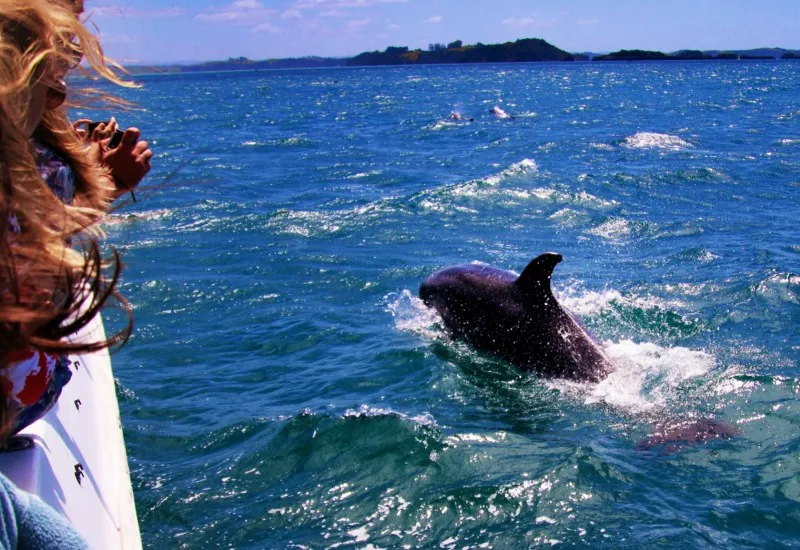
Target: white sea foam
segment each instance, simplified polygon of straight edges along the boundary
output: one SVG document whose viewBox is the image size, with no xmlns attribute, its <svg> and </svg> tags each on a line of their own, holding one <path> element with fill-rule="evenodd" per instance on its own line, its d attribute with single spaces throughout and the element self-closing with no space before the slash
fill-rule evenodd
<svg viewBox="0 0 800 550">
<path fill-rule="evenodd" d="M 548 216 L 550 220 L 557 223 L 562 226 L 575 226 L 580 225 L 585 221 L 584 217 L 580 212 L 570 208 L 563 208 Z"/>
<path fill-rule="evenodd" d="M 538 171 L 538 167 L 535 161 L 527 158 L 511 165 L 497 174 L 486 178 L 482 180 L 491 185 L 499 185 L 501 182 L 510 178 L 519 177 Z"/>
<path fill-rule="evenodd" d="M 452 435 L 445 438 L 445 442 L 454 447 L 455 447 L 462 443 L 475 444 L 495 444 L 506 440 L 508 433 L 500 431 L 492 435 L 469 433 L 461 433 Z"/>
<path fill-rule="evenodd" d="M 675 151 L 690 148 L 693 146 L 677 136 L 650 132 L 640 132 L 626 138 L 622 145 L 625 147 L 637 149 L 658 149 Z"/>
<path fill-rule="evenodd" d="M 572 202 L 579 205 L 597 208 L 606 208 L 616 206 L 618 201 L 602 199 L 584 191 L 580 191 L 570 196 Z"/>
<path fill-rule="evenodd" d="M 716 363 L 714 356 L 702 350 L 695 350 L 683 347 L 663 347 L 650 343 L 637 343 L 628 340 L 617 343 L 606 342 L 603 347 L 616 369 L 607 378 L 596 384 L 579 383 L 562 380 L 551 380 L 549 385 L 588 404 L 602 403 L 628 413 L 646 413 L 670 407 L 679 387 L 688 380 L 708 373 Z"/>
<path fill-rule="evenodd" d="M 457 184 L 447 189 L 450 195 L 461 197 L 476 197 L 493 196 L 498 193 L 497 188 L 501 186 L 505 182 L 516 179 L 522 179 L 538 171 L 538 167 L 535 161 L 526 158 L 509 166 L 497 173 L 486 177 Z M 516 194 L 518 198 L 526 198 L 526 191 L 504 189 L 502 193 L 509 193 Z"/>
<path fill-rule="evenodd" d="M 623 218 L 613 218 L 608 220 L 600 225 L 589 230 L 589 233 L 600 237 L 612 242 L 618 243 L 626 239 L 631 235 L 631 227 L 628 221 Z"/>
<path fill-rule="evenodd" d="M 387 213 L 393 211 L 393 208 L 387 200 L 379 200 L 351 208 L 327 212 L 315 211 L 294 211 L 282 210 L 267 223 L 270 227 L 282 233 L 295 234 L 303 236 L 315 236 L 334 233 L 367 224 Z"/>
<path fill-rule="evenodd" d="M 792 273 L 778 273 L 770 276 L 758 284 L 755 289 L 756 294 L 772 302 L 786 302 L 796 304 L 800 304 L 800 276 Z"/>
<path fill-rule="evenodd" d="M 483 146 L 477 147 L 477 150 L 486 150 L 498 147 L 510 141 L 508 137 L 504 137 L 493 141 Z"/>
<path fill-rule="evenodd" d="M 435 418 L 431 414 L 427 413 L 411 416 L 405 413 L 395 411 L 391 409 L 378 407 L 374 407 L 364 404 L 357 409 L 348 409 L 341 415 L 345 418 L 358 418 L 381 417 L 391 416 L 412 422 L 420 426 L 433 427 L 437 426 Z"/>
<path fill-rule="evenodd" d="M 422 300 L 406 289 L 399 294 L 393 293 L 386 297 L 387 304 L 385 309 L 394 317 L 395 326 L 398 330 L 415 334 L 429 340 L 433 340 L 442 335 L 441 331 L 432 328 L 439 321 L 439 317 L 435 310 L 426 307 Z"/>
<path fill-rule="evenodd" d="M 382 174 L 382 170 L 369 170 L 371 171 L 362 172 L 347 176 L 347 179 L 360 179 L 378 175 Z"/>
<path fill-rule="evenodd" d="M 428 125 L 424 127 L 425 130 L 438 131 L 444 130 L 456 127 L 461 125 L 457 122 L 453 121 L 440 120 Z"/>
<path fill-rule="evenodd" d="M 612 310 L 615 304 L 627 308 L 646 310 L 658 309 L 663 310 L 672 310 L 684 308 L 686 304 L 678 299 L 667 299 L 650 295 L 641 296 L 635 295 L 622 295 L 618 290 L 608 289 L 599 291 L 585 290 L 577 284 L 573 284 L 563 287 L 559 286 L 555 290 L 560 303 L 574 313 L 582 317 L 594 316 Z"/>
</svg>

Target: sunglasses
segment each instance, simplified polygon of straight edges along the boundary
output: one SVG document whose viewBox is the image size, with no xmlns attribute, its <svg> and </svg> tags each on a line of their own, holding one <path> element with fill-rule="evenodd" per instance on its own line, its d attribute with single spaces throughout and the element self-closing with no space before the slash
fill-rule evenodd
<svg viewBox="0 0 800 550">
<path fill-rule="evenodd" d="M 62 79 L 48 86 L 45 105 L 46 109 L 51 110 L 60 107 L 65 102 L 67 94 L 67 88 L 65 83 Z"/>
</svg>

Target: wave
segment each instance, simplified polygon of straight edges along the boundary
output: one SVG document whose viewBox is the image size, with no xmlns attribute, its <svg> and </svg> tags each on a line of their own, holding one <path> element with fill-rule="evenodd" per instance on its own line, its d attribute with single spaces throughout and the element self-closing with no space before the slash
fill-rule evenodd
<svg viewBox="0 0 800 550">
<path fill-rule="evenodd" d="M 512 164 L 508 167 L 497 174 L 486 178 L 483 180 L 490 185 L 498 185 L 504 181 L 514 178 L 524 176 L 538 171 L 538 166 L 534 160 L 526 158 L 518 162 Z"/>
<path fill-rule="evenodd" d="M 444 120 L 439 120 L 423 127 L 424 130 L 435 131 L 440 131 L 458 127 L 463 126 L 463 123 L 458 121 Z"/>
<path fill-rule="evenodd" d="M 694 146 L 677 136 L 650 132 L 640 132 L 628 137 L 626 137 L 621 146 L 634 149 L 657 149 L 675 151 L 687 149 Z"/>
<path fill-rule="evenodd" d="M 370 170 L 365 172 L 361 172 L 348 176 L 347 175 L 347 179 L 359 179 L 368 178 L 374 176 L 378 176 L 384 173 L 382 170 Z"/>
<path fill-rule="evenodd" d="M 754 291 L 756 295 L 765 300 L 774 303 L 788 303 L 800 305 L 800 276 L 793 273 L 778 273 L 770 276 L 763 280 L 755 286 Z"/>
<path fill-rule="evenodd" d="M 602 332 L 608 338 L 639 338 L 646 337 L 663 343 L 683 340 L 698 334 L 707 328 L 706 324 L 698 320 L 692 315 L 680 313 L 688 307 L 685 302 L 677 298 L 668 299 L 651 295 L 624 295 L 615 290 L 594 291 L 582 289 L 576 283 L 557 290 L 559 301 L 568 309 L 584 319 L 590 327 Z"/>
<path fill-rule="evenodd" d="M 420 205 L 423 209 L 437 212 L 466 209 L 473 212 L 471 204 L 461 205 L 457 202 L 463 199 L 506 199 L 514 202 L 527 201 L 536 201 L 552 205 L 594 210 L 605 210 L 619 206 L 618 201 L 605 199 L 584 191 L 570 191 L 565 188 L 524 185 L 518 184 L 529 184 L 539 176 L 539 166 L 534 160 L 526 158 L 507 167 L 494 174 L 476 179 L 423 191 L 412 197 L 411 202 Z"/>
<path fill-rule="evenodd" d="M 593 228 L 588 230 L 588 233 L 605 239 L 612 242 L 618 242 L 625 241 L 631 235 L 633 230 L 630 222 L 623 218 L 612 218 Z"/>
<path fill-rule="evenodd" d="M 265 145 L 269 145 L 281 147 L 307 147 L 317 144 L 314 140 L 301 136 L 292 136 L 292 137 L 277 139 L 268 141 Z M 263 145 L 258 142 L 247 142 L 254 144 L 248 146 L 259 145 Z M 246 146 L 246 142 L 241 145 Z"/>
<path fill-rule="evenodd" d="M 149 211 L 123 214 L 112 214 L 107 217 L 103 223 L 112 225 L 136 221 L 161 221 L 175 216 L 178 210 L 174 208 L 164 208 Z"/>
<path fill-rule="evenodd" d="M 531 196 L 531 192 L 526 190 L 501 188 L 504 184 L 513 181 L 523 181 L 538 173 L 538 166 L 534 160 L 526 158 L 518 162 L 512 164 L 495 174 L 455 184 L 423 191 L 412 197 L 411 201 L 417 203 L 426 210 L 440 211 L 457 207 L 452 204 L 452 199 L 465 198 L 481 198 L 499 195 L 509 195 L 519 198 L 527 198 Z"/>
<path fill-rule="evenodd" d="M 266 226 L 279 234 L 296 235 L 304 237 L 323 237 L 364 226 L 374 223 L 391 213 L 396 212 L 397 208 L 388 200 L 384 199 L 346 209 L 330 211 L 297 211 L 285 209 L 278 210 L 269 216 Z"/>
<path fill-rule="evenodd" d="M 184 233 L 208 231 L 231 232 L 261 230 L 265 229 L 280 235 L 294 235 L 306 238 L 325 238 L 381 224 L 391 224 L 399 216 L 411 216 L 421 213 L 477 213 L 475 200 L 488 200 L 506 207 L 526 201 L 535 201 L 562 207 L 563 213 L 554 215 L 553 220 L 556 224 L 569 224 L 569 209 L 575 209 L 579 219 L 588 210 L 607 210 L 619 207 L 618 201 L 605 199 L 584 191 L 571 191 L 565 188 L 534 186 L 529 183 L 539 175 L 539 166 L 533 159 L 525 158 L 486 176 L 452 184 L 426 189 L 407 196 L 389 196 L 339 209 L 297 210 L 283 208 L 268 212 L 253 212 L 253 204 L 244 209 L 242 204 L 210 201 L 193 207 L 166 209 L 123 216 L 113 216 L 110 223 L 120 223 L 135 220 L 159 221 L 163 218 L 175 218 L 174 223 L 164 229 Z M 379 170 L 370 170 L 345 176 L 353 180 L 380 178 L 383 172 Z M 623 236 L 613 232 L 613 224 L 595 230 L 600 234 L 606 234 L 610 238 Z"/>
</svg>

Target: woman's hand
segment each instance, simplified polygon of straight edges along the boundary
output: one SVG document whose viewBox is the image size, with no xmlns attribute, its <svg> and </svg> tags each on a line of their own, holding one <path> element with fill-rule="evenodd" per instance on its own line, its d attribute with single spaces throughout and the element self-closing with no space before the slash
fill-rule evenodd
<svg viewBox="0 0 800 550">
<path fill-rule="evenodd" d="M 151 166 L 150 162 L 153 154 L 147 142 L 139 140 L 140 131 L 134 127 L 125 129 L 120 143 L 115 149 L 107 149 L 110 136 L 100 141 L 103 146 L 102 163 L 109 168 L 117 186 L 117 196 L 133 190 L 150 170 Z M 115 131 L 117 127 L 116 122 L 105 125 L 104 131 L 111 127 Z M 92 139 L 100 130 L 100 126 L 92 133 Z"/>
</svg>

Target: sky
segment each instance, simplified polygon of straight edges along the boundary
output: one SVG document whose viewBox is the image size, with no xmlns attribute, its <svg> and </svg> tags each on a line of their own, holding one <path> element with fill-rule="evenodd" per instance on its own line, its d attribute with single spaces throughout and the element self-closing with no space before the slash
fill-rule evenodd
<svg viewBox="0 0 800 550">
<path fill-rule="evenodd" d="M 761 47 L 800 49 L 800 0 L 384 0 L 86 0 L 86 17 L 98 30 L 107 55 L 123 63 L 167 63 L 218 60 L 242 56 L 257 60 L 315 55 L 326 57 L 349 57 L 365 51 L 382 50 L 391 45 L 426 49 L 429 44 L 462 40 L 464 44 L 508 42 L 521 38 L 539 37 L 568 52 L 605 52 L 623 49 L 643 49 L 667 52 L 683 49 L 747 49 Z"/>
</svg>

